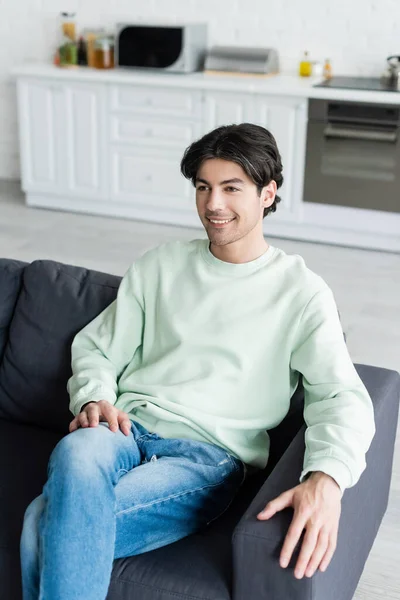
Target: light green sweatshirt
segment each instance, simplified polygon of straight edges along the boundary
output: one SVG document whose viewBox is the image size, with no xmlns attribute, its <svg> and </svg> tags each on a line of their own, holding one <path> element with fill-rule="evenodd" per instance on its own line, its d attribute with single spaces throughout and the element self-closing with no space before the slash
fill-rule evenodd
<svg viewBox="0 0 400 600">
<path fill-rule="evenodd" d="M 190 438 L 219 445 L 250 466 L 264 468 L 269 456 L 269 431 L 284 419 L 301 373 L 305 390 L 306 451 L 300 481 L 311 471 L 322 471 L 333 477 L 343 491 L 357 482 L 366 465 L 365 456 L 375 432 L 373 406 L 369 395 L 357 373 L 348 352 L 332 291 L 322 278 L 307 268 L 303 259 L 272 246 L 260 257 L 248 263 L 236 264 L 219 260 L 210 251 L 208 238 L 188 242 L 180 241 L 165 243 L 147 252 L 129 267 L 122 280 L 115 300 L 75 336 L 72 345 L 72 375 L 67 384 L 72 414 L 77 415 L 85 402 L 106 399 L 149 430 L 167 438 Z"/>
</svg>

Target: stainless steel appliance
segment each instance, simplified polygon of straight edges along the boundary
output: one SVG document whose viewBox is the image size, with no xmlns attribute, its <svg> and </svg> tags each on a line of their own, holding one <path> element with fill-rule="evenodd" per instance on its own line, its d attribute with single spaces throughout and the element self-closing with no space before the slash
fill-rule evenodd
<svg viewBox="0 0 400 600">
<path fill-rule="evenodd" d="M 145 69 L 170 71 L 180 73 L 184 73 L 196 71 L 203 69 L 207 47 L 207 23 L 194 23 L 166 25 L 160 24 L 139 24 L 119 23 L 117 27 L 116 43 L 115 47 L 116 55 L 116 64 L 120 67 L 127 67 Z"/>
<path fill-rule="evenodd" d="M 388 77 L 377 78 L 379 77 L 366 77 L 344 76 L 333 76 L 332 78 L 315 85 L 314 87 L 334 88 L 355 89 L 362 90 L 379 91 L 398 92 L 400 91 L 394 79 Z"/>
<path fill-rule="evenodd" d="M 400 213 L 400 107 L 391 105 L 311 99 L 309 103 L 309 119 L 308 123 L 304 188 L 304 201 L 311 203 L 351 207 L 396 213 Z"/>
<path fill-rule="evenodd" d="M 252 73 L 264 75 L 269 75 L 279 73 L 279 61 L 277 51 L 273 48 L 242 47 L 218 46 L 214 46 L 208 51 L 205 63 L 205 71 L 210 71 L 240 73 Z"/>
</svg>

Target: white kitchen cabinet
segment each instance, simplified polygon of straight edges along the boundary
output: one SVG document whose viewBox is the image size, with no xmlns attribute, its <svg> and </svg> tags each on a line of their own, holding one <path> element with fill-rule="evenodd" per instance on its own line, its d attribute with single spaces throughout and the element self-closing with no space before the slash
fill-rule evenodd
<svg viewBox="0 0 400 600">
<path fill-rule="evenodd" d="M 51 194 L 56 197 L 62 195 L 95 198 L 100 200 L 108 198 L 107 154 L 106 150 L 107 126 L 105 118 L 105 104 L 106 98 L 103 85 L 79 82 L 67 85 L 59 81 L 26 79 L 18 83 L 19 112 L 20 122 L 20 145 L 23 189 L 27 192 L 27 199 L 29 204 L 30 194 Z"/>
<path fill-rule="evenodd" d="M 92 198 L 107 200 L 109 195 L 108 182 L 108 158 L 107 153 L 108 123 L 106 109 L 106 86 L 95 84 L 86 84 L 76 83 L 65 88 L 67 116 L 65 120 L 65 128 L 67 143 L 64 147 L 67 153 L 65 166 L 67 175 L 67 193 Z"/>
<path fill-rule="evenodd" d="M 131 114 L 137 114 L 154 117 L 160 116 L 167 117 L 173 120 L 187 119 L 188 120 L 201 120 L 202 116 L 201 95 L 201 91 L 197 90 L 183 89 L 168 89 L 168 86 L 148 86 L 131 82 L 129 85 L 124 84 L 110 85 L 110 105 L 112 113 Z"/>
<path fill-rule="evenodd" d="M 139 209 L 142 217 L 152 220 L 155 212 L 164 219 L 167 214 L 170 222 L 179 222 L 182 214 L 193 215 L 194 205 L 194 193 L 192 185 L 180 174 L 180 161 L 185 150 L 195 138 L 201 137 L 203 112 L 201 92 L 197 90 L 164 89 L 156 86 L 117 85 L 110 86 L 109 95 L 110 143 L 108 148 L 110 167 L 110 198 L 114 206 L 126 207 L 133 206 Z"/>
<path fill-rule="evenodd" d="M 194 189 L 191 183 L 182 176 L 179 168 L 180 156 L 175 152 L 148 154 L 141 152 L 140 147 L 114 147 L 112 151 L 112 157 L 111 164 L 112 168 L 111 177 L 112 185 L 111 196 L 113 201 L 131 204 L 141 207 L 144 212 L 148 210 L 150 219 L 155 207 L 164 211 L 173 210 L 179 223 L 181 211 L 193 211 L 195 203 L 194 196 Z"/>
<path fill-rule="evenodd" d="M 184 149 L 200 134 L 200 128 L 199 124 L 185 121 L 177 121 L 166 118 L 161 119 L 149 116 L 144 117 L 140 115 L 111 115 L 111 143 L 116 145 L 123 146 L 130 145 L 143 148 L 146 151 L 159 149 L 161 152 L 173 150 L 183 154 Z"/>
<path fill-rule="evenodd" d="M 269 215 L 263 223 L 267 229 L 269 225 L 268 217 L 279 221 L 296 222 L 301 218 L 303 181 L 305 157 L 307 121 L 307 101 L 303 98 L 288 98 L 277 96 L 267 98 L 256 97 L 255 101 L 253 122 L 262 126 L 271 131 L 276 140 L 282 161 L 284 181 L 282 187 L 277 191 L 282 201 L 278 204 L 276 213 Z"/>
<path fill-rule="evenodd" d="M 65 152 L 64 145 L 65 94 L 63 85 L 52 81 L 47 81 L 25 79 L 18 82 L 19 123 L 22 182 L 23 189 L 27 192 L 36 191 L 52 193 L 56 192 L 65 185 L 63 157 Z"/>
<path fill-rule="evenodd" d="M 203 134 L 219 126 L 252 121 L 254 117 L 254 100 L 252 94 L 235 94 L 228 92 L 216 92 L 208 90 L 204 95 L 205 113 L 203 124 Z"/>
</svg>

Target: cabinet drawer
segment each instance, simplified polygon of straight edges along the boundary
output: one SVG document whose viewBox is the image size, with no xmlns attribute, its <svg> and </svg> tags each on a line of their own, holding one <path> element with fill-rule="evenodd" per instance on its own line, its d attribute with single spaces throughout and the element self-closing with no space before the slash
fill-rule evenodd
<svg viewBox="0 0 400 600">
<path fill-rule="evenodd" d="M 183 121 L 156 121 L 153 119 L 136 117 L 127 115 L 114 115 L 112 119 L 111 136 L 112 142 L 150 144 L 160 146 L 176 147 L 183 151 L 187 146 L 200 136 L 200 126 L 196 123 L 186 123 Z"/>
<path fill-rule="evenodd" d="M 139 197 L 141 203 L 147 204 L 146 196 L 153 196 L 151 204 L 163 206 L 194 206 L 194 189 L 191 183 L 180 174 L 179 159 L 176 155 L 152 156 L 144 156 L 136 151 L 131 151 L 126 148 L 112 148 L 112 192 L 114 200 L 131 200 Z"/>
<path fill-rule="evenodd" d="M 124 112 L 134 112 L 143 114 L 158 115 L 165 115 L 188 118 L 201 119 L 202 115 L 202 111 L 201 92 L 178 89 L 167 89 L 159 87 L 147 87 L 132 85 L 120 85 L 111 87 L 111 107 L 113 111 Z"/>
</svg>

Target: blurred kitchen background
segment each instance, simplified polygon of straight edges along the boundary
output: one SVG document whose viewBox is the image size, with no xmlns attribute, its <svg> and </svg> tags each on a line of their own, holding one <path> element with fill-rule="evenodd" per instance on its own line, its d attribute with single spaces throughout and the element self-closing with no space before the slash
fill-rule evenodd
<svg viewBox="0 0 400 600">
<path fill-rule="evenodd" d="M 282 72 L 296 72 L 299 60 L 306 49 L 315 60 L 331 59 L 334 73 L 367 76 L 380 76 L 387 56 L 400 53 L 399 31 L 400 3 L 396 0 L 339 0 L 333 1 L 303 0 L 299 2 L 284 0 L 277 2 L 270 0 L 200 0 L 147 0 L 143 2 L 120 0 L 114 4 L 104 0 L 61 1 L 57 0 L 2 0 L 0 7 L 0 31 L 2 52 L 0 58 L 0 178 L 18 178 L 20 172 L 18 153 L 15 83 L 10 74 L 10 67 L 29 61 L 48 61 L 58 38 L 57 18 L 60 11 L 76 11 L 79 27 L 104 27 L 112 29 L 117 21 L 137 22 L 158 19 L 193 21 L 207 21 L 210 44 L 274 47 L 278 50 Z"/>
</svg>

